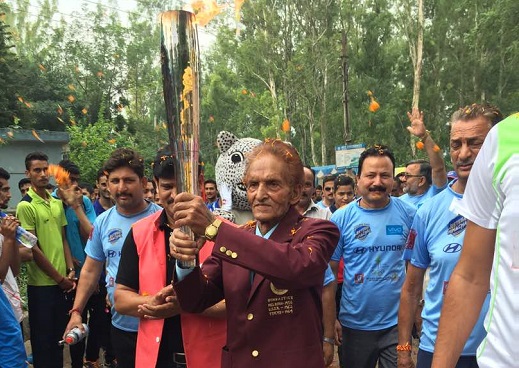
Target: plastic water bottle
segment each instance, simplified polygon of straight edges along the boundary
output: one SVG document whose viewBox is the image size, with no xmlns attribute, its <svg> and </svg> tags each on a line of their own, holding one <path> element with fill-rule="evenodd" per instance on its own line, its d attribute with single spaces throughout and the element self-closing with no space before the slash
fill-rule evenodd
<svg viewBox="0 0 519 368">
<path fill-rule="evenodd" d="M 36 244 L 38 240 L 36 236 L 23 228 L 24 227 L 18 226 L 16 230 L 16 234 L 15 237 L 18 242 L 28 248 L 32 248 Z M 0 219 L 2 219 L 6 217 L 8 215 L 4 214 L 6 213 L 0 212 Z"/>
<path fill-rule="evenodd" d="M 76 344 L 84 339 L 88 336 L 89 332 L 89 328 L 87 324 L 83 323 L 84 332 L 79 329 L 79 327 L 74 327 L 71 331 L 67 333 L 64 340 L 62 340 L 58 343 L 61 345 L 67 344 L 68 345 L 72 345 Z"/>
</svg>

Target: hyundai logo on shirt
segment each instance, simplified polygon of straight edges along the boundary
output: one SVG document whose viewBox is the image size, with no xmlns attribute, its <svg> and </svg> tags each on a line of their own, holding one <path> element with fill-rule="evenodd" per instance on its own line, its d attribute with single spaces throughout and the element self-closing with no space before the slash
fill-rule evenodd
<svg viewBox="0 0 519 368">
<path fill-rule="evenodd" d="M 461 251 L 462 247 L 462 245 L 457 243 L 449 243 L 451 244 L 447 244 L 443 249 L 444 252 L 447 253 L 456 253 Z"/>
</svg>

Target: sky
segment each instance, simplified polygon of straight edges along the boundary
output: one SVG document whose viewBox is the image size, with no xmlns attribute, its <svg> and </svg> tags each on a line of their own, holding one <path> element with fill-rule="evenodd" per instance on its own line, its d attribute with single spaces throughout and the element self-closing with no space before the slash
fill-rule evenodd
<svg viewBox="0 0 519 368">
<path fill-rule="evenodd" d="M 115 0 L 113 5 L 107 3 L 109 1 L 97 0 L 58 0 L 58 14 L 56 14 L 56 21 L 62 17 L 66 18 L 81 17 L 82 10 L 86 5 L 90 11 L 95 9 L 99 3 L 104 7 L 118 12 L 122 23 L 126 24 L 129 12 L 134 11 L 137 7 L 137 0 Z M 207 31 L 202 27 L 198 27 L 198 30 L 200 49 L 206 52 L 215 40 L 215 35 Z M 40 0 L 29 0 L 29 11 L 32 16 L 36 15 L 40 8 Z M 169 4 L 177 2 L 180 0 L 169 0 Z M 15 2 L 7 0 L 8 4 Z M 165 0 L 166 4 L 168 0 Z"/>
</svg>

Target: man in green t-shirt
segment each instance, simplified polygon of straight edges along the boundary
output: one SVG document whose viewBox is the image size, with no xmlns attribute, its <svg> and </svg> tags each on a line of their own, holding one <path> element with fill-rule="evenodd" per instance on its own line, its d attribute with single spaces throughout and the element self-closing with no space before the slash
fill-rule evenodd
<svg viewBox="0 0 519 368">
<path fill-rule="evenodd" d="M 35 234 L 38 238 L 38 243 L 33 249 L 33 260 L 27 264 L 28 281 L 27 292 L 28 296 L 29 322 L 31 333 L 31 345 L 35 367 L 63 367 L 63 348 L 58 345 L 67 322 L 67 313 L 71 303 L 69 294 L 75 287 L 74 279 L 75 275 L 74 267 L 69 247 L 65 237 L 65 228 L 67 224 L 62 202 L 54 198 L 47 192 L 46 188 L 49 182 L 48 169 L 48 158 L 46 154 L 39 152 L 34 152 L 27 155 L 25 161 L 26 175 L 31 181 L 31 186 L 17 207 L 16 215 L 25 229 Z"/>
</svg>

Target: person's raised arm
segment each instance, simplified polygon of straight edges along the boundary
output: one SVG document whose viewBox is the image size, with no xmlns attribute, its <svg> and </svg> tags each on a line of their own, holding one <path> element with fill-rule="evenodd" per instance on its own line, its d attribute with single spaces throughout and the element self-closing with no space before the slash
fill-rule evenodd
<svg viewBox="0 0 519 368">
<path fill-rule="evenodd" d="M 483 228 L 468 220 L 462 252 L 459 261 L 450 278 L 441 314 L 438 333 L 432 365 L 433 368 L 444 368 L 455 367 L 464 346 L 477 320 L 489 289 L 490 278 L 495 246 L 496 230 Z"/>
<path fill-rule="evenodd" d="M 3 282 L 10 267 L 14 275 L 19 274 L 20 264 L 20 260 L 18 246 L 15 239 L 16 229 L 19 225 L 19 223 L 13 216 L 8 216 L 2 219 L 0 227 L 0 232 L 4 237 L 2 248 L 2 252 L 0 255 L 0 282 Z"/>
<path fill-rule="evenodd" d="M 80 189 L 76 186 L 72 186 L 68 188 L 59 188 L 62 200 L 69 206 L 73 209 L 79 221 L 79 225 L 80 235 L 85 242 L 93 229 L 93 223 L 96 217 L 94 209 L 89 200 L 85 202 L 83 196 Z"/>
<path fill-rule="evenodd" d="M 423 147 L 427 154 L 432 171 L 432 183 L 438 188 L 444 187 L 447 183 L 447 174 L 443 157 L 442 152 L 427 129 L 424 123 L 424 113 L 417 108 L 413 108 L 411 113 L 407 113 L 411 125 L 407 127 L 408 131 L 413 135 L 420 139 L 424 146 Z"/>
</svg>

